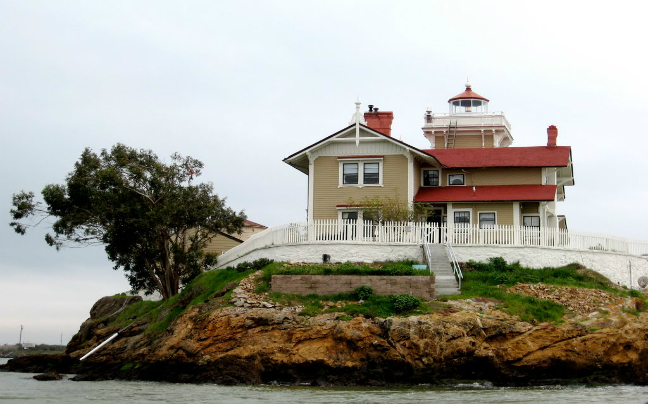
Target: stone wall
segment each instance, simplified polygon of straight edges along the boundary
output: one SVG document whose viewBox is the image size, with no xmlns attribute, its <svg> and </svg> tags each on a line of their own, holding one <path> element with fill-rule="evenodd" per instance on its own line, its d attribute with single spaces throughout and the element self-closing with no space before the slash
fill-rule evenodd
<svg viewBox="0 0 648 404">
<path fill-rule="evenodd" d="M 382 295 L 399 294 L 409 294 L 427 300 L 433 299 L 435 294 L 435 276 L 368 276 L 346 275 L 273 275 L 271 282 L 271 291 L 276 292 L 305 295 L 311 294 L 326 295 L 332 295 L 340 293 L 348 293 L 361 286 L 370 286 L 376 294 Z"/>
</svg>

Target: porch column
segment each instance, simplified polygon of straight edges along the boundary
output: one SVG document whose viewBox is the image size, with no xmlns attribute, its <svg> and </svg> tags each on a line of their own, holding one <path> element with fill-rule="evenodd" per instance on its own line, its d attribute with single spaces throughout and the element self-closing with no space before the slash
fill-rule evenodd
<svg viewBox="0 0 648 404">
<path fill-rule="evenodd" d="M 539 206 L 540 222 L 540 243 L 541 247 L 546 245 L 547 222 L 547 215 L 546 202 L 540 202 Z"/>
<path fill-rule="evenodd" d="M 308 233 L 308 240 L 313 242 L 315 238 L 313 225 L 314 221 L 314 213 L 313 209 L 314 203 L 314 163 L 316 158 L 311 153 L 307 153 L 309 161 L 308 182 L 308 204 L 307 211 Z"/>
<path fill-rule="evenodd" d="M 452 243 L 454 243 L 454 214 L 453 205 L 450 201 L 447 204 L 447 236 L 448 240 Z M 443 242 L 443 240 L 440 241 Z"/>
<path fill-rule="evenodd" d="M 414 160 L 411 151 L 407 151 L 408 167 L 408 178 L 407 187 L 408 197 L 407 195 L 408 201 L 408 206 L 410 209 L 413 207 L 414 189 Z"/>
<path fill-rule="evenodd" d="M 520 202 L 513 202 L 513 223 L 514 241 L 514 245 L 519 245 L 520 243 Z"/>
</svg>

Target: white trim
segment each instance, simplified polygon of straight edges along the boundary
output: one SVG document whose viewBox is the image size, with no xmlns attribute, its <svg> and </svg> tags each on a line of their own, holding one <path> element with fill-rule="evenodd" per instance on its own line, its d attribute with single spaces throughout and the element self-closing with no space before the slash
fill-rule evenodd
<svg viewBox="0 0 648 404">
<path fill-rule="evenodd" d="M 477 211 L 477 225 L 480 229 L 481 227 L 481 220 L 480 215 L 483 213 L 493 213 L 495 218 L 495 221 L 494 226 L 497 226 L 498 222 L 498 216 L 497 211 L 491 211 L 493 210 L 489 211 Z"/>
<path fill-rule="evenodd" d="M 411 152 L 407 152 L 408 166 L 408 177 L 407 181 L 408 203 L 408 208 L 413 208 L 414 192 L 414 159 Z"/>
<path fill-rule="evenodd" d="M 315 175 L 314 171 L 316 157 L 314 157 L 309 152 L 307 155 L 309 159 L 308 187 L 308 192 L 307 215 L 308 221 L 311 222 L 314 220 L 314 175 Z"/>
<path fill-rule="evenodd" d="M 338 188 L 347 187 L 354 187 L 358 188 L 367 187 L 383 187 L 383 177 L 384 179 L 383 170 L 384 162 L 382 157 L 373 157 L 369 158 L 338 158 L 339 168 L 339 177 Z M 364 163 L 379 163 L 379 180 L 378 184 L 364 184 Z M 358 184 L 344 184 L 344 175 L 343 170 L 344 164 L 358 164 Z"/>
<path fill-rule="evenodd" d="M 472 225 L 473 221 L 473 214 L 472 210 L 474 209 L 466 208 L 462 208 L 460 209 L 453 209 L 452 214 L 452 218 L 453 224 L 455 224 L 456 226 L 455 219 L 455 214 L 458 212 L 468 212 L 469 214 L 469 225 Z"/>
<path fill-rule="evenodd" d="M 447 176 L 447 185 L 450 186 L 465 186 L 466 184 L 466 174 L 464 173 L 448 173 Z M 452 175 L 459 175 L 463 176 L 463 184 L 454 184 L 456 185 L 451 184 L 450 180 L 450 176 L 454 176 Z"/>
<path fill-rule="evenodd" d="M 433 168 L 427 167 L 421 167 L 420 180 L 420 187 L 424 187 L 428 188 L 428 187 L 432 188 L 441 186 L 441 182 L 442 176 L 441 169 L 432 167 Z M 435 185 L 425 185 L 424 182 L 424 171 L 437 171 L 438 175 L 439 185 L 433 186 Z"/>
</svg>

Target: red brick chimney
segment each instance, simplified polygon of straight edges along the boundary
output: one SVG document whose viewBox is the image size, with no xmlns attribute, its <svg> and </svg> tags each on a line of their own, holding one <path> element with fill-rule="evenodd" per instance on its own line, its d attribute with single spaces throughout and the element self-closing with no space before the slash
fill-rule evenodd
<svg viewBox="0 0 648 404">
<path fill-rule="evenodd" d="M 378 111 L 378 109 L 373 107 L 373 105 L 369 105 L 370 110 L 364 113 L 364 117 L 367 123 L 368 127 L 388 136 L 391 136 L 391 125 L 394 117 L 393 112 L 389 111 Z"/>
<path fill-rule="evenodd" d="M 558 128 L 554 125 L 552 125 L 548 127 L 547 131 L 548 135 L 548 139 L 547 146 L 551 147 L 555 147 L 557 144 Z"/>
</svg>

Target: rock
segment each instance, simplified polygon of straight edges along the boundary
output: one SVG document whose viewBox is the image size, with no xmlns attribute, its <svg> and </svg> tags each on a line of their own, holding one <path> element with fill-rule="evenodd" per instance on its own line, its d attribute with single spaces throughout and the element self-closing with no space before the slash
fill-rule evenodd
<svg viewBox="0 0 648 404">
<path fill-rule="evenodd" d="M 33 379 L 40 381 L 44 381 L 61 380 L 63 377 L 58 373 L 54 371 L 50 372 L 49 372 L 33 376 Z"/>
</svg>

